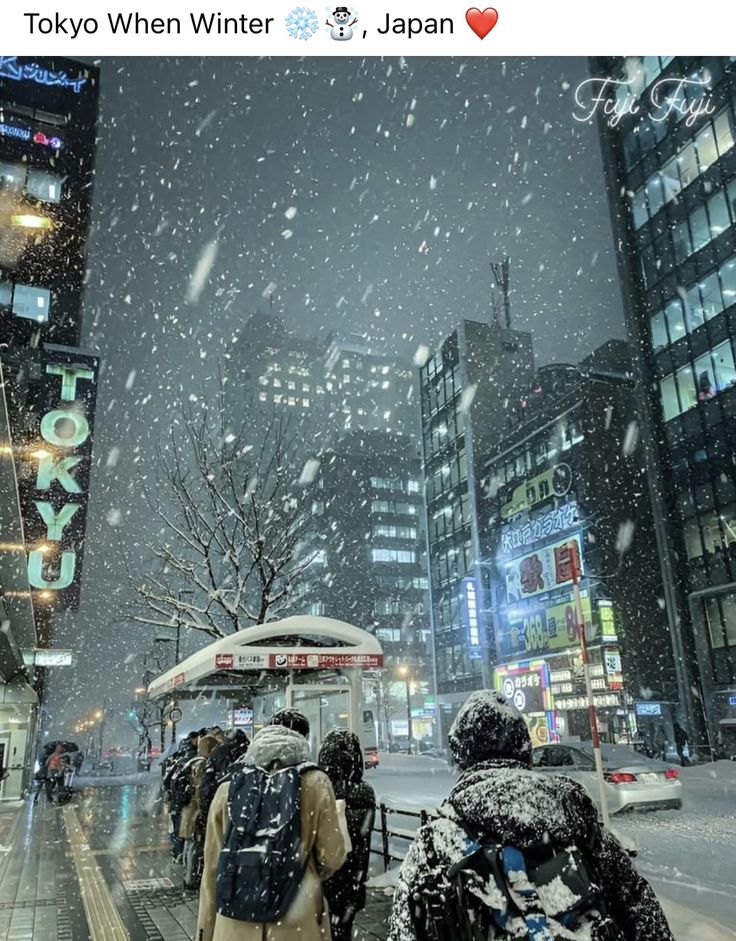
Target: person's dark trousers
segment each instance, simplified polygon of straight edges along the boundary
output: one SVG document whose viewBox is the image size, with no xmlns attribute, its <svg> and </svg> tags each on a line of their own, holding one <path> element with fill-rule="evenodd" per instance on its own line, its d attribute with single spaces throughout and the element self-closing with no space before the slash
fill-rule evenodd
<svg viewBox="0 0 736 941">
<path fill-rule="evenodd" d="M 181 812 L 171 813 L 172 835 L 171 833 L 172 855 L 176 858 L 182 854 L 184 847 L 184 840 L 178 836 L 181 820 Z"/>
<path fill-rule="evenodd" d="M 348 922 L 342 922 L 337 925 L 333 920 L 331 924 L 332 941 L 352 941 L 353 933 L 353 923 L 352 919 Z"/>
</svg>

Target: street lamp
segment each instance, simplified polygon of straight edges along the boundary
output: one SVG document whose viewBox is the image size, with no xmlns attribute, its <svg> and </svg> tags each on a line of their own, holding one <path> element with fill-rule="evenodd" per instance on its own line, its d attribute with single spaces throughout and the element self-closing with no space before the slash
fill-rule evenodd
<svg viewBox="0 0 736 941">
<path fill-rule="evenodd" d="M 400 665 L 397 671 L 400 676 L 404 679 L 406 688 L 407 731 L 408 735 L 407 754 L 412 754 L 412 746 L 413 730 L 411 710 L 411 684 L 409 667 L 405 665 Z"/>
</svg>

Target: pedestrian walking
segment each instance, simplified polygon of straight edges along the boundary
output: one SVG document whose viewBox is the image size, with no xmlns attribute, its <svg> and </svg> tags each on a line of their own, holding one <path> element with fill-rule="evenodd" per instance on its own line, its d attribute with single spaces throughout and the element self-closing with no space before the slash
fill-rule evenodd
<svg viewBox="0 0 736 941">
<path fill-rule="evenodd" d="M 363 780 L 365 761 L 360 739 L 354 732 L 335 728 L 324 737 L 317 762 L 330 779 L 337 800 L 344 802 L 350 847 L 345 864 L 323 884 L 329 907 L 333 941 L 349 941 L 352 937 L 354 916 L 366 906 L 365 883 L 368 875 L 371 839 L 375 816 L 376 800 L 373 788 Z"/>
<path fill-rule="evenodd" d="M 678 722 L 674 722 L 673 727 L 676 749 L 680 762 L 683 767 L 691 765 L 690 757 L 689 740 L 687 732 Z"/>
<path fill-rule="evenodd" d="M 304 714 L 288 708 L 275 714 L 268 725 L 256 733 L 244 758 L 230 781 L 219 786 L 210 809 L 205 842 L 204 863 L 196 937 L 198 941 L 331 941 L 329 917 L 323 895 L 322 880 L 329 878 L 345 862 L 346 848 L 340 829 L 334 793 L 328 777 L 309 761 L 309 724 Z"/>
<path fill-rule="evenodd" d="M 53 751 L 46 761 L 46 773 L 45 782 L 47 798 L 48 802 L 53 802 L 54 791 L 59 792 L 62 785 L 64 773 L 64 764 L 63 759 L 64 749 L 61 744 L 57 744 Z"/>
<path fill-rule="evenodd" d="M 439 818 L 423 825 L 401 866 L 389 928 L 389 941 L 465 941 L 478 938 L 566 938 L 593 941 L 674 941 L 669 926 L 651 887 L 635 870 L 630 859 L 616 839 L 599 824 L 596 808 L 582 785 L 562 775 L 539 775 L 531 771 L 531 743 L 526 723 L 515 707 L 499 694 L 483 690 L 472 695 L 459 712 L 449 734 L 449 745 L 461 774 L 447 799 L 439 809 Z"/>
</svg>

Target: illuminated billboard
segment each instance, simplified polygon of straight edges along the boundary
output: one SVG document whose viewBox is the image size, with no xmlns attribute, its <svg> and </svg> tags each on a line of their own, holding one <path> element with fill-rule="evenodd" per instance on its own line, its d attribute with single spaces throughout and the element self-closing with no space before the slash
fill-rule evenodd
<svg viewBox="0 0 736 941">
<path fill-rule="evenodd" d="M 510 605 L 554 590 L 572 584 L 572 568 L 569 549 L 572 544 L 577 555 L 580 574 L 584 573 L 581 532 L 577 532 L 561 541 L 547 545 L 505 563 L 506 600 Z"/>
<path fill-rule="evenodd" d="M 467 577 L 462 580 L 462 615 L 466 633 L 468 655 L 470 659 L 480 659 L 482 655 L 481 646 L 479 605 L 477 581 L 472 577 Z"/>
<path fill-rule="evenodd" d="M 75 608 L 79 605 L 81 576 L 86 524 L 98 366 L 98 358 L 79 350 L 46 344 L 43 349 L 41 363 L 43 382 L 24 441 L 21 483 L 25 538 L 28 554 L 28 578 L 37 604 L 52 602 L 55 608 Z"/>
<path fill-rule="evenodd" d="M 501 617 L 496 629 L 496 647 L 499 661 L 521 656 L 534 656 L 562 650 L 578 644 L 577 621 L 572 594 L 562 599 L 509 608 Z M 591 640 L 594 636 L 592 604 L 587 592 L 583 591 L 581 595 L 581 608 L 587 636 Z"/>
<path fill-rule="evenodd" d="M 519 513 L 547 500 L 554 496 L 561 497 L 568 493 L 572 484 L 572 471 L 568 464 L 562 463 L 550 467 L 534 477 L 525 481 L 514 489 L 510 501 L 501 508 L 501 515 L 503 519 L 509 519 Z"/>
<path fill-rule="evenodd" d="M 505 664 L 494 668 L 494 685 L 497 691 L 502 693 L 506 699 L 512 702 L 525 719 L 529 728 L 533 746 L 545 745 L 556 738 L 552 695 L 551 693 L 549 668 L 545 660 L 537 659 Z"/>
</svg>

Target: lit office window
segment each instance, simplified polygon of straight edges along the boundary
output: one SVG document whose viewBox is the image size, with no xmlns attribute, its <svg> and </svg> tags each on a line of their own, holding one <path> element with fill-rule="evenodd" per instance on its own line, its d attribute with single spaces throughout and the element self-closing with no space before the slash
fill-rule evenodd
<svg viewBox="0 0 736 941">
<path fill-rule="evenodd" d="M 51 293 L 48 289 L 20 284 L 11 285 L 7 282 L 0 284 L 0 308 L 8 310 L 16 317 L 32 320 L 39 323 L 44 323 L 48 321 L 51 297 Z"/>
<path fill-rule="evenodd" d="M 26 190 L 28 194 L 44 202 L 59 203 L 61 199 L 61 180 L 54 174 L 41 170 L 31 168 L 28 171 L 26 183 Z"/>
</svg>

